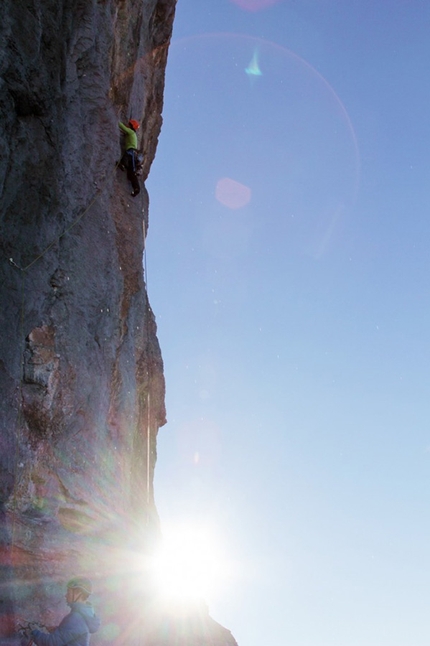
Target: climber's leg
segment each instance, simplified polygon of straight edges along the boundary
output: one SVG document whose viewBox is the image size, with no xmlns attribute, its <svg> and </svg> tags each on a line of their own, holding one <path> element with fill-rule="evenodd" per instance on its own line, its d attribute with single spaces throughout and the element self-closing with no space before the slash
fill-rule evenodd
<svg viewBox="0 0 430 646">
<path fill-rule="evenodd" d="M 139 181 L 135 173 L 130 174 L 130 180 L 133 188 L 132 195 L 133 197 L 137 196 L 140 192 L 140 186 Z"/>
<path fill-rule="evenodd" d="M 121 159 L 118 163 L 118 168 L 119 166 L 120 170 L 125 171 L 128 167 L 128 155 L 125 151 Z"/>
<path fill-rule="evenodd" d="M 133 197 L 138 195 L 140 191 L 140 186 L 139 181 L 136 175 L 137 165 L 137 160 L 136 158 L 137 154 L 135 150 L 127 150 L 128 159 L 127 176 L 131 184 L 133 189 L 132 194 Z"/>
</svg>

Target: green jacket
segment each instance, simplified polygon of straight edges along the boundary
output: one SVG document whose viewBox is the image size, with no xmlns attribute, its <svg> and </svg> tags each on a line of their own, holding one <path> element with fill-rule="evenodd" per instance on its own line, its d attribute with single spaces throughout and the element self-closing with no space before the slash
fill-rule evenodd
<svg viewBox="0 0 430 646">
<path fill-rule="evenodd" d="M 126 134 L 125 140 L 125 144 L 126 150 L 132 149 L 137 150 L 137 137 L 136 133 L 133 129 L 126 126 L 121 122 L 118 123 L 120 129 Z"/>
</svg>

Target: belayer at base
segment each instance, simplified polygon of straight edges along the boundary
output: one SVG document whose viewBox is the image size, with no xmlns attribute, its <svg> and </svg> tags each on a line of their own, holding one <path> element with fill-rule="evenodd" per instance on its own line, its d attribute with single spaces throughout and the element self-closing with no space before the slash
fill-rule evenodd
<svg viewBox="0 0 430 646">
<path fill-rule="evenodd" d="M 37 630 L 33 630 L 31 634 L 33 642 L 38 646 L 65 646 L 69 644 L 73 644 L 73 646 L 89 646 L 90 638 L 90 633 L 94 633 L 100 628 L 100 620 L 95 614 L 92 606 L 87 600 L 92 591 L 92 585 L 90 580 L 84 577 L 77 577 L 70 580 L 67 584 L 66 600 L 71 609 L 70 613 L 64 617 L 58 627 L 47 633 Z"/>
<path fill-rule="evenodd" d="M 131 194 L 134 197 L 138 195 L 140 191 L 140 185 L 137 176 L 137 166 L 138 162 L 137 155 L 137 137 L 136 132 L 139 127 L 139 123 L 135 120 L 131 119 L 128 123 L 128 127 L 121 122 L 118 123 L 119 127 L 125 134 L 125 152 L 121 159 L 118 167 L 122 170 L 127 170 L 127 177 L 131 184 L 133 190 Z"/>
</svg>

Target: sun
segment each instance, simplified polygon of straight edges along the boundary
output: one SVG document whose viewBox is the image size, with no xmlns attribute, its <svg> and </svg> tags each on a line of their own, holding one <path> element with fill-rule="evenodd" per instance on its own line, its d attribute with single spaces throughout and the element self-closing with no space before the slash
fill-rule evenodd
<svg viewBox="0 0 430 646">
<path fill-rule="evenodd" d="M 203 527 L 183 526 L 164 528 L 162 542 L 160 548 L 154 556 L 152 563 L 152 568 L 154 583 L 159 594 L 166 600 L 173 600 L 188 603 L 206 599 L 217 591 L 223 582 L 229 578 L 230 570 L 220 540 L 213 531 Z"/>
</svg>

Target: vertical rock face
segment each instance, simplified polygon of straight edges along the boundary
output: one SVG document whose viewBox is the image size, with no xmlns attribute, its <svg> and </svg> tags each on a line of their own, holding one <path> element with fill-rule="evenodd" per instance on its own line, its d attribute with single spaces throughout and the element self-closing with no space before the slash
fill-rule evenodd
<svg viewBox="0 0 430 646">
<path fill-rule="evenodd" d="M 163 372 L 154 319 L 145 290 L 142 262 L 148 219 L 148 197 L 144 189 L 136 199 L 131 198 L 126 176 L 115 167 L 121 153 L 118 118 L 140 120 L 139 146 L 144 155 L 144 179 L 153 159 L 160 129 L 165 65 L 176 0 L 2 0 L 0 27 L 0 387 L 1 391 L 0 436 L 0 637 L 13 639 L 18 625 L 37 620 L 46 625 L 55 625 L 64 613 L 63 582 L 74 573 L 85 573 L 110 592 L 111 604 L 104 607 L 106 629 L 96 643 L 111 643 L 129 621 L 118 617 L 112 596 L 124 595 L 124 582 L 139 569 L 135 554 L 145 554 L 157 529 L 152 486 L 157 429 L 165 423 Z M 139 643 L 128 633 L 127 644 Z"/>
<path fill-rule="evenodd" d="M 176 0 L 2 0 L 0 27 L 0 385 L 0 644 L 21 644 L 19 628 L 32 622 L 55 627 L 65 613 L 64 581 L 77 574 L 92 577 L 104 628 L 92 639 L 94 644 L 169 646 L 235 646 L 235 639 L 201 607 L 176 616 L 167 608 L 156 607 L 148 573 L 148 560 L 159 524 L 153 500 L 153 476 L 158 428 L 165 423 L 163 371 L 154 318 L 146 294 L 142 263 L 148 220 L 148 197 L 145 189 L 133 200 L 126 177 L 115 165 L 121 154 L 118 118 L 140 120 L 139 146 L 144 155 L 143 180 L 153 161 L 160 129 L 165 66 Z"/>
</svg>

